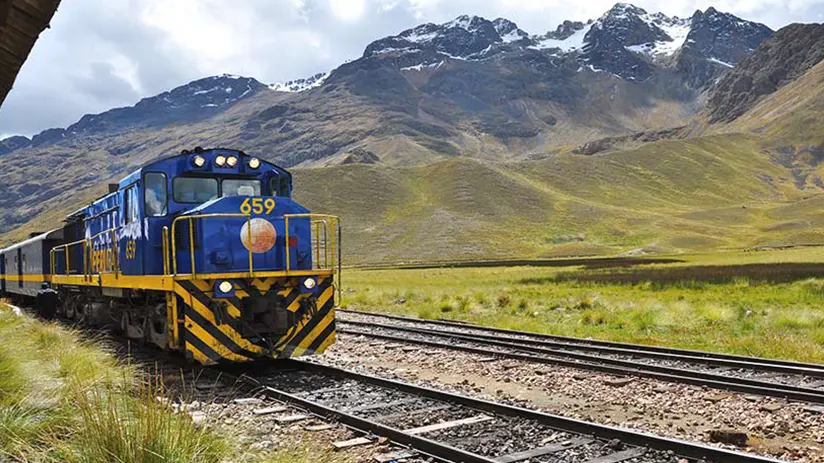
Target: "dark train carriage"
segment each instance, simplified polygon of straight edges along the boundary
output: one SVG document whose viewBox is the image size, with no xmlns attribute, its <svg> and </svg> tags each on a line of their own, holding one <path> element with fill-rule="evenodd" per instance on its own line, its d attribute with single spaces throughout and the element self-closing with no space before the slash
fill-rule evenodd
<svg viewBox="0 0 824 463">
<path fill-rule="evenodd" d="M 50 252 L 53 247 L 63 243 L 63 230 L 56 230 L 47 233 L 35 234 L 28 240 L 0 250 L 0 293 L 5 293 L 23 296 L 35 296 L 50 272 Z"/>
</svg>

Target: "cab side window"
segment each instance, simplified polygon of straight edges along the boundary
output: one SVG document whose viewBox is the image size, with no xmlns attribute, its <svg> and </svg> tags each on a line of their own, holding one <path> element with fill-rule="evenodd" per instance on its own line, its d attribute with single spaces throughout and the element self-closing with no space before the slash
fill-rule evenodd
<svg viewBox="0 0 824 463">
<path fill-rule="evenodd" d="M 279 176 L 271 179 L 270 182 L 270 188 L 272 196 L 285 197 L 290 197 L 290 184 L 288 176 Z"/>
<path fill-rule="evenodd" d="M 151 217 L 157 217 L 166 216 L 168 209 L 168 200 L 167 179 L 165 174 L 161 173 L 146 173 L 144 179 L 144 208 L 146 216 Z"/>
<path fill-rule="evenodd" d="M 137 222 L 139 221 L 139 214 L 137 198 L 136 187 L 133 186 L 126 190 L 124 194 L 125 202 L 125 216 L 127 224 Z"/>
</svg>

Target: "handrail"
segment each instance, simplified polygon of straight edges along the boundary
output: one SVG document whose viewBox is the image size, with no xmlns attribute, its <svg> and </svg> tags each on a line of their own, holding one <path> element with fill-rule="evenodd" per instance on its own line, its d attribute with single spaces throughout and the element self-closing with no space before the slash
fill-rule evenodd
<svg viewBox="0 0 824 463">
<path fill-rule="evenodd" d="M 336 216 L 324 214 L 303 213 L 301 214 L 284 214 L 286 247 L 287 251 L 289 250 L 289 241 L 290 237 L 289 220 L 292 219 L 306 218 L 310 219 L 318 219 L 318 221 L 329 220 L 337 224 L 337 228 L 340 229 L 340 219 Z M 291 270 L 291 256 L 289 251 L 286 255 L 286 270 L 287 272 Z M 328 266 L 328 259 L 326 259 L 327 268 Z"/>
<path fill-rule="evenodd" d="M 81 244 L 83 245 L 83 262 L 84 280 L 90 277 L 88 269 L 89 261 L 87 257 L 88 251 L 88 239 L 85 239 L 53 247 L 50 251 L 50 256 L 51 274 L 56 275 L 56 252 L 63 251 L 65 255 L 66 275 L 69 275 L 70 267 L 70 256 L 69 249 L 74 246 Z"/>
<path fill-rule="evenodd" d="M 249 247 L 249 274 L 253 274 L 253 254 L 251 248 L 252 235 L 251 218 L 251 214 L 223 213 L 216 213 L 214 214 L 200 214 L 185 216 L 181 216 L 174 219 L 172 223 L 171 234 L 172 259 L 173 267 L 173 275 L 178 276 L 177 265 L 176 226 L 179 221 L 188 221 L 192 222 L 197 219 L 212 218 L 247 218 L 247 228 L 250 246 Z M 191 275 L 196 277 L 194 247 L 194 233 L 192 224 L 190 222 L 189 229 L 189 248 L 191 259 Z"/>
<path fill-rule="evenodd" d="M 163 264 L 163 268 L 164 276 L 169 275 L 169 230 L 168 226 L 164 226 L 162 230 L 162 244 Z"/>
<path fill-rule="evenodd" d="M 290 236 L 289 220 L 294 219 L 307 218 L 313 221 L 310 225 L 310 233 L 314 224 L 317 224 L 316 229 L 321 229 L 319 224 L 323 224 L 324 236 L 324 262 L 322 267 L 325 269 L 332 269 L 336 283 L 339 302 L 342 294 L 341 282 L 342 258 L 341 242 L 342 240 L 342 229 L 339 217 L 325 214 L 319 214 L 306 213 L 302 214 L 290 214 L 284 215 L 286 251 L 286 272 L 291 272 L 291 250 L 289 246 Z M 320 261 L 320 231 L 318 230 L 316 237 L 316 265 L 321 266 Z M 331 234 L 330 227 L 335 227 Z M 334 260 L 330 263 L 330 258 Z"/>
</svg>

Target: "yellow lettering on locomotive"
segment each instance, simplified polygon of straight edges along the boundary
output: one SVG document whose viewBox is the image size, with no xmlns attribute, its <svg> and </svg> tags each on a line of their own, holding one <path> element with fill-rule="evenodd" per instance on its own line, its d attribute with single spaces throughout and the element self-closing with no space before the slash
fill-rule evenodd
<svg viewBox="0 0 824 463">
<path fill-rule="evenodd" d="M 137 250 L 136 240 L 131 240 L 126 243 L 125 254 L 125 258 L 128 260 L 132 260 L 136 258 Z"/>
<path fill-rule="evenodd" d="M 253 213 L 259 215 L 264 213 L 271 214 L 274 210 L 277 202 L 272 198 L 262 199 L 264 198 L 247 198 L 241 203 L 239 211 L 243 214 L 249 214 Z"/>
</svg>

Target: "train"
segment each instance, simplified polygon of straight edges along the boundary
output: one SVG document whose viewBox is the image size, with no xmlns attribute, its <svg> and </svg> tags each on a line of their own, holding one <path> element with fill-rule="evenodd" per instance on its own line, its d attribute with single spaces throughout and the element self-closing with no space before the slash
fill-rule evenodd
<svg viewBox="0 0 824 463">
<path fill-rule="evenodd" d="M 196 148 L 153 160 L 108 188 L 108 193 L 66 217 L 60 228 L 31 235 L 29 239 L 0 250 L 0 297 L 36 298 L 44 283 L 59 294 L 58 316 L 74 322 L 112 325 L 129 338 L 183 354 L 187 359 L 206 365 L 298 357 L 321 353 L 335 342 L 335 307 L 340 298 L 341 228 L 338 216 L 316 214 L 292 199 L 293 177 L 287 170 L 237 149 Z"/>
</svg>

